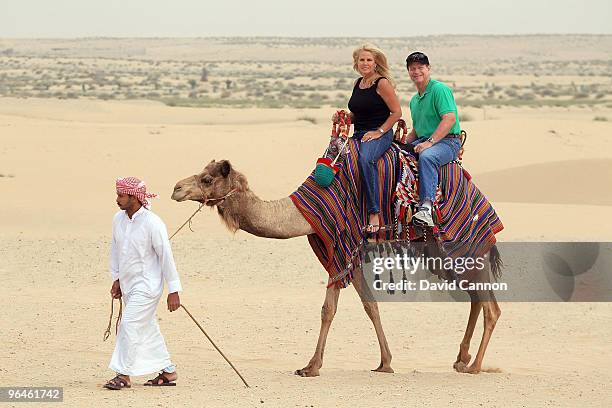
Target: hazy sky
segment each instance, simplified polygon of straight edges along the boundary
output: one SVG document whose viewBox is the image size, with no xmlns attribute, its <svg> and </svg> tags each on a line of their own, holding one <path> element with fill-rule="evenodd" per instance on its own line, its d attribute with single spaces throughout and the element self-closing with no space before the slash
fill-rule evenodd
<svg viewBox="0 0 612 408">
<path fill-rule="evenodd" d="M 451 33 L 474 34 L 592 33 L 597 34 L 612 34 L 612 0 L 401 0 L 373 1 L 321 0 L 262 0 L 258 1 L 210 0 L 0 0 L 0 37 L 73 37 L 92 36 L 151 37 L 242 36 L 349 36 L 372 37 L 425 35 Z"/>
</svg>

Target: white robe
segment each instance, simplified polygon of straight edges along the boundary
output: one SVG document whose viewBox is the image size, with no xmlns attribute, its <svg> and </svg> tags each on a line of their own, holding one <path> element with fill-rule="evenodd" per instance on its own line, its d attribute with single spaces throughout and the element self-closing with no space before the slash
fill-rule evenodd
<svg viewBox="0 0 612 408">
<path fill-rule="evenodd" d="M 174 263 L 165 225 L 159 217 L 142 206 L 130 219 L 125 211 L 118 212 L 113 221 L 113 235 L 111 253 L 111 275 L 114 281 L 119 279 L 124 304 L 123 315 L 119 326 L 115 348 L 109 368 L 120 374 L 137 376 L 156 372 L 172 365 L 165 343 L 157 322 L 156 310 L 163 291 L 163 284 L 165 279 L 170 293 L 183 290 Z"/>
</svg>

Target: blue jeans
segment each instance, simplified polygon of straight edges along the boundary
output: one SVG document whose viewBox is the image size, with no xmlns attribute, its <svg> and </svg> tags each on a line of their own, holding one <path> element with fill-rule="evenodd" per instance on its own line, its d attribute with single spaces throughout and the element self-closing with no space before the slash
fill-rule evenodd
<svg viewBox="0 0 612 408">
<path fill-rule="evenodd" d="M 358 160 L 359 169 L 362 181 L 362 188 L 365 192 L 366 200 L 366 206 L 368 214 L 374 214 L 380 212 L 379 204 L 380 198 L 378 173 L 377 166 L 377 162 L 390 147 L 393 140 L 393 132 L 391 129 L 378 138 L 361 143 L 361 138 L 370 130 L 362 131 L 355 131 L 353 137 L 360 141 L 360 148 Z"/>
<path fill-rule="evenodd" d="M 419 154 L 418 162 L 419 182 L 419 192 L 420 204 L 423 204 L 427 199 L 433 203 L 437 189 L 439 179 L 439 171 L 440 167 L 456 159 L 461 146 L 460 139 L 456 138 L 451 138 L 445 137 Z M 423 137 L 412 142 L 413 147 L 429 138 Z"/>
</svg>

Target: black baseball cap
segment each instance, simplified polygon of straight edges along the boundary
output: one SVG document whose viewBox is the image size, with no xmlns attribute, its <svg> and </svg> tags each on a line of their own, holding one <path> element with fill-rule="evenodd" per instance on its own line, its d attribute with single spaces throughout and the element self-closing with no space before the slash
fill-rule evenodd
<svg viewBox="0 0 612 408">
<path fill-rule="evenodd" d="M 412 52 L 406 59 L 406 64 L 407 68 L 413 63 L 419 63 L 425 65 L 430 65 L 428 57 L 423 53 L 421 52 Z"/>
</svg>

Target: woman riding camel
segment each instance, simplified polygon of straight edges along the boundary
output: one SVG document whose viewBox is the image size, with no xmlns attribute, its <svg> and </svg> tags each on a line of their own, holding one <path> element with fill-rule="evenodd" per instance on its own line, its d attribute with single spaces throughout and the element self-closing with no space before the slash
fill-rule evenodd
<svg viewBox="0 0 612 408">
<path fill-rule="evenodd" d="M 362 187 L 365 193 L 368 218 L 367 233 L 377 233 L 380 228 L 379 209 L 380 196 L 378 177 L 377 162 L 390 146 L 393 140 L 392 126 L 399 120 L 402 114 L 399 100 L 394 89 L 394 83 L 390 74 L 386 57 L 382 51 L 374 46 L 366 44 L 353 51 L 353 68 L 362 76 L 355 81 L 351 97 L 348 104 L 354 126 L 354 138 L 360 142 L 360 148 L 358 161 L 362 182 Z"/>
</svg>

